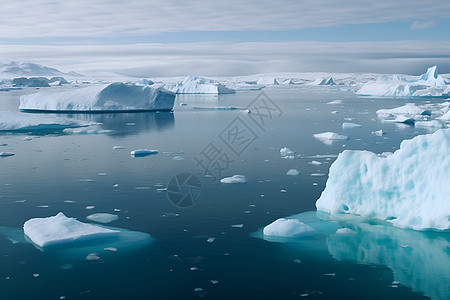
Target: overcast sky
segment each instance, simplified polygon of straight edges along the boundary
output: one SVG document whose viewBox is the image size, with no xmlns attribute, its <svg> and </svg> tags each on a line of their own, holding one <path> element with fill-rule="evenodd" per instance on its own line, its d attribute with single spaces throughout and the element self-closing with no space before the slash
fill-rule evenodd
<svg viewBox="0 0 450 300">
<path fill-rule="evenodd" d="M 269 72 L 301 72 L 314 71 L 337 72 L 376 72 L 420 74 L 429 66 L 437 64 L 441 73 L 450 73 L 450 1 L 442 0 L 369 0 L 298 0 L 254 0 L 203 1 L 167 0 L 163 1 L 143 0 L 84 0 L 70 1 L 48 0 L 2 0 L 0 4 L 0 59 L 37 62 L 66 71 L 74 70 L 83 73 L 90 73 L 98 71 L 113 71 L 142 77 L 188 75 L 240 75 Z"/>
</svg>

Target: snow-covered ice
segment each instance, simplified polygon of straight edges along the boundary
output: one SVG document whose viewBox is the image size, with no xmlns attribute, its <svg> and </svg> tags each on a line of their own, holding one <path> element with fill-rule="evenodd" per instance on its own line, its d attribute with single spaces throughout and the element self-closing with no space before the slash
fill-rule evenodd
<svg viewBox="0 0 450 300">
<path fill-rule="evenodd" d="M 80 222 L 74 218 L 67 217 L 61 212 L 55 216 L 44 218 L 34 218 L 29 220 L 24 223 L 23 227 L 25 235 L 35 244 L 41 247 L 44 247 L 58 244 L 69 243 L 92 239 L 115 236 L 119 234 L 121 231 L 113 230 L 90 224 Z"/>
<path fill-rule="evenodd" d="M 325 189 L 316 204 L 317 209 L 335 215 L 346 213 L 384 220 L 391 222 L 394 226 L 423 230 L 431 229 L 444 230 L 450 229 L 450 203 L 448 199 L 450 188 L 448 181 L 450 177 L 450 129 L 441 129 L 432 134 L 418 136 L 410 140 L 404 140 L 397 151 L 386 157 L 381 157 L 369 151 L 351 151 L 347 150 L 341 153 L 330 168 L 328 181 Z"/>
<path fill-rule="evenodd" d="M 239 184 L 246 183 L 246 177 L 243 175 L 232 175 L 234 176 L 224 178 L 220 180 L 221 183 L 230 184 Z"/>
<path fill-rule="evenodd" d="M 306 233 L 310 233 L 315 231 L 313 228 L 303 223 L 296 219 L 289 219 L 281 218 L 268 225 L 263 229 L 263 234 L 267 236 L 292 237 L 295 237 Z"/>
<path fill-rule="evenodd" d="M 439 77 L 437 66 L 429 67 L 426 73 L 419 76 L 391 75 L 387 74 L 382 75 L 374 82 L 369 82 L 363 85 L 357 92 L 357 94 L 367 96 L 394 97 L 444 97 L 449 95 L 450 91 L 450 87 L 440 75 Z"/>
<path fill-rule="evenodd" d="M 86 219 L 104 224 L 112 222 L 119 219 L 118 215 L 106 213 L 94 213 L 96 214 L 92 214 L 86 217 Z"/>
<path fill-rule="evenodd" d="M 227 87 L 224 85 L 214 80 L 202 77 L 196 76 L 188 76 L 181 82 L 175 85 L 169 86 L 171 85 L 166 85 L 166 88 L 178 94 L 234 94 L 235 90 Z"/>
<path fill-rule="evenodd" d="M 147 111 L 164 110 L 171 110 L 174 104 L 175 94 L 160 87 L 146 86 L 117 82 L 110 84 L 102 84 L 79 88 L 72 88 L 64 90 L 41 92 L 21 96 L 19 109 L 26 110 L 51 111 L 130 111 L 143 110 Z"/>
</svg>

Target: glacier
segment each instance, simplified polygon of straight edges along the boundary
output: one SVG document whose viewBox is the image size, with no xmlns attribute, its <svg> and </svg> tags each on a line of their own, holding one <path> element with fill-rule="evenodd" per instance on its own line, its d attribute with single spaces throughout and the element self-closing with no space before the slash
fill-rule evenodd
<svg viewBox="0 0 450 300">
<path fill-rule="evenodd" d="M 450 93 L 450 86 L 446 83 L 445 79 L 438 75 L 438 69 L 436 65 L 432 67 L 428 68 L 427 72 L 418 76 L 409 76 L 394 74 L 395 75 L 386 74 L 380 75 L 375 82 L 366 82 L 356 93 L 363 96 L 394 97 L 447 97 Z"/>
<path fill-rule="evenodd" d="M 116 82 L 109 84 L 101 84 L 80 88 L 42 92 L 21 96 L 19 109 L 27 111 L 77 111 L 84 112 L 88 111 L 92 112 L 111 111 L 163 111 L 172 110 L 175 98 L 175 94 L 161 87 Z"/>
<path fill-rule="evenodd" d="M 450 202 L 448 198 L 450 191 L 448 180 L 450 176 L 450 129 L 441 129 L 432 134 L 421 135 L 409 140 L 404 140 L 397 151 L 385 158 L 368 151 L 356 151 L 344 150 L 330 167 L 329 176 L 326 186 L 316 204 L 318 210 L 330 213 L 332 217 L 341 214 L 353 214 L 386 221 L 398 227 L 420 230 L 450 230 Z"/>
</svg>

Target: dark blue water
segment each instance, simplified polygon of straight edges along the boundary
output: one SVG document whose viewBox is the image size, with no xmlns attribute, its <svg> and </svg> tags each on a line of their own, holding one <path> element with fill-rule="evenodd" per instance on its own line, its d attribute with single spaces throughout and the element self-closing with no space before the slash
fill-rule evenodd
<svg viewBox="0 0 450 300">
<path fill-rule="evenodd" d="M 265 90 L 266 109 L 258 97 L 258 91 L 216 96 L 178 95 L 173 113 L 91 114 L 74 114 L 65 116 L 102 123 L 101 128 L 112 132 L 102 134 L 70 135 L 59 132 L 33 133 L 1 133 L 0 143 L 8 143 L 0 151 L 13 152 L 15 156 L 0 159 L 0 299 L 156 299 L 195 299 L 199 297 L 214 299 L 295 299 L 306 297 L 316 299 L 420 299 L 442 295 L 441 290 L 450 275 L 445 270 L 431 278 L 429 272 L 420 273 L 420 268 L 410 268 L 417 276 L 401 276 L 402 272 L 409 272 L 408 255 L 398 255 L 399 247 L 392 247 L 392 253 L 383 250 L 377 259 L 361 260 L 351 253 L 356 246 L 347 241 L 322 245 L 324 251 L 283 243 L 273 243 L 250 235 L 278 218 L 312 210 L 325 185 L 329 167 L 337 154 L 345 149 L 362 149 L 376 152 L 395 151 L 403 139 L 426 133 L 425 129 L 381 123 L 376 117 L 376 109 L 400 106 L 409 101 L 398 99 L 360 99 L 337 88 L 299 88 L 279 87 Z M 39 251 L 31 243 L 13 243 L 7 237 L 20 234 L 23 223 L 30 218 L 52 216 L 60 212 L 85 222 L 88 215 L 99 212 L 118 214 L 120 219 L 107 225 L 148 233 L 154 238 L 151 243 L 100 255 L 100 260 L 90 261 L 83 259 L 90 253 L 81 253 L 76 257 L 67 256 L 63 250 Z M 191 173 L 201 181 L 201 193 L 194 206 L 179 208 L 173 204 L 164 190 L 172 178 L 179 173 Z M 19 95 L 28 91 L 0 92 L 0 110 L 17 110 Z M 326 145 L 314 138 L 312 134 L 331 131 L 349 136 L 349 140 Z M 223 185 L 218 179 L 240 173 L 247 177 L 247 184 Z M 140 148 L 158 149 L 158 154 L 140 158 L 130 157 L 130 151 Z M 431 241 L 439 240 L 448 241 L 447 236 L 438 235 L 416 246 L 415 251 L 429 251 Z M 203 109 L 224 106 L 245 107 L 252 104 L 250 115 L 237 110 Z M 284 146 L 296 151 L 294 160 L 280 158 L 279 151 Z M 351 122 L 362 124 L 361 128 L 343 130 L 341 126 L 346 118 L 354 118 Z M 208 169 L 203 167 L 213 153 L 223 159 Z M 444 246 L 439 259 L 449 261 L 449 248 Z M 293 167 L 302 173 L 298 176 L 287 176 L 286 172 Z M 369 241 L 375 246 L 383 243 L 375 233 Z M 381 129 L 387 133 L 382 138 L 371 133 Z M 340 105 L 325 104 L 336 99 L 344 100 Z M 400 234 L 396 231 L 388 234 L 393 241 Z M 332 158 L 312 158 L 317 155 L 328 155 Z M 311 165 L 312 160 L 320 161 L 321 165 Z M 421 286 L 407 280 L 424 282 Z M 431 261 L 438 257 L 422 256 Z M 126 148 L 113 150 L 114 145 Z M 315 172 L 326 176 L 311 176 Z"/>
</svg>

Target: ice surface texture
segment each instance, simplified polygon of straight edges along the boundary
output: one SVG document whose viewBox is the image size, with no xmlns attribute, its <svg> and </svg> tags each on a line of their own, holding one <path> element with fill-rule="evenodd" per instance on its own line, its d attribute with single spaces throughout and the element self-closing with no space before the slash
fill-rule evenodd
<svg viewBox="0 0 450 300">
<path fill-rule="evenodd" d="M 42 114 L 31 114 L 16 112 L 9 111 L 0 112 L 0 131 L 19 131 L 54 129 L 59 129 L 81 127 L 88 126 L 96 123 L 91 122 L 81 121 L 69 118 L 50 116 Z"/>
<path fill-rule="evenodd" d="M 70 89 L 62 91 L 58 91 L 40 92 L 28 95 L 21 96 L 19 109 L 26 110 L 55 111 L 131 111 L 142 110 L 146 111 L 165 110 L 171 110 L 174 104 L 175 94 L 160 87 L 147 86 L 122 83 L 114 83 L 107 85 L 94 85 L 87 87 Z"/>
<path fill-rule="evenodd" d="M 389 221 L 395 226 L 423 230 L 433 229 L 438 230 L 450 230 L 450 186 L 449 182 L 450 174 L 450 129 L 441 129 L 432 134 L 418 136 L 410 140 L 404 140 L 397 151 L 386 157 L 381 157 L 369 151 L 354 151 L 346 150 L 340 154 L 330 168 L 329 177 L 325 189 L 316 204 L 317 209 L 334 215 L 346 213 Z"/>
<path fill-rule="evenodd" d="M 74 242 L 105 237 L 118 236 L 120 231 L 104 228 L 100 226 L 83 223 L 73 218 L 69 218 L 60 212 L 55 216 L 44 218 L 34 218 L 29 220 L 24 223 L 23 227 L 25 235 L 35 244 L 41 247 Z"/>
<path fill-rule="evenodd" d="M 429 67 L 426 73 L 419 76 L 387 75 L 382 75 L 374 82 L 369 82 L 363 85 L 356 93 L 360 95 L 390 97 L 444 97 L 449 95 L 450 91 L 450 86 L 446 84 L 445 80 L 441 77 L 438 74 L 437 66 Z"/>
</svg>

